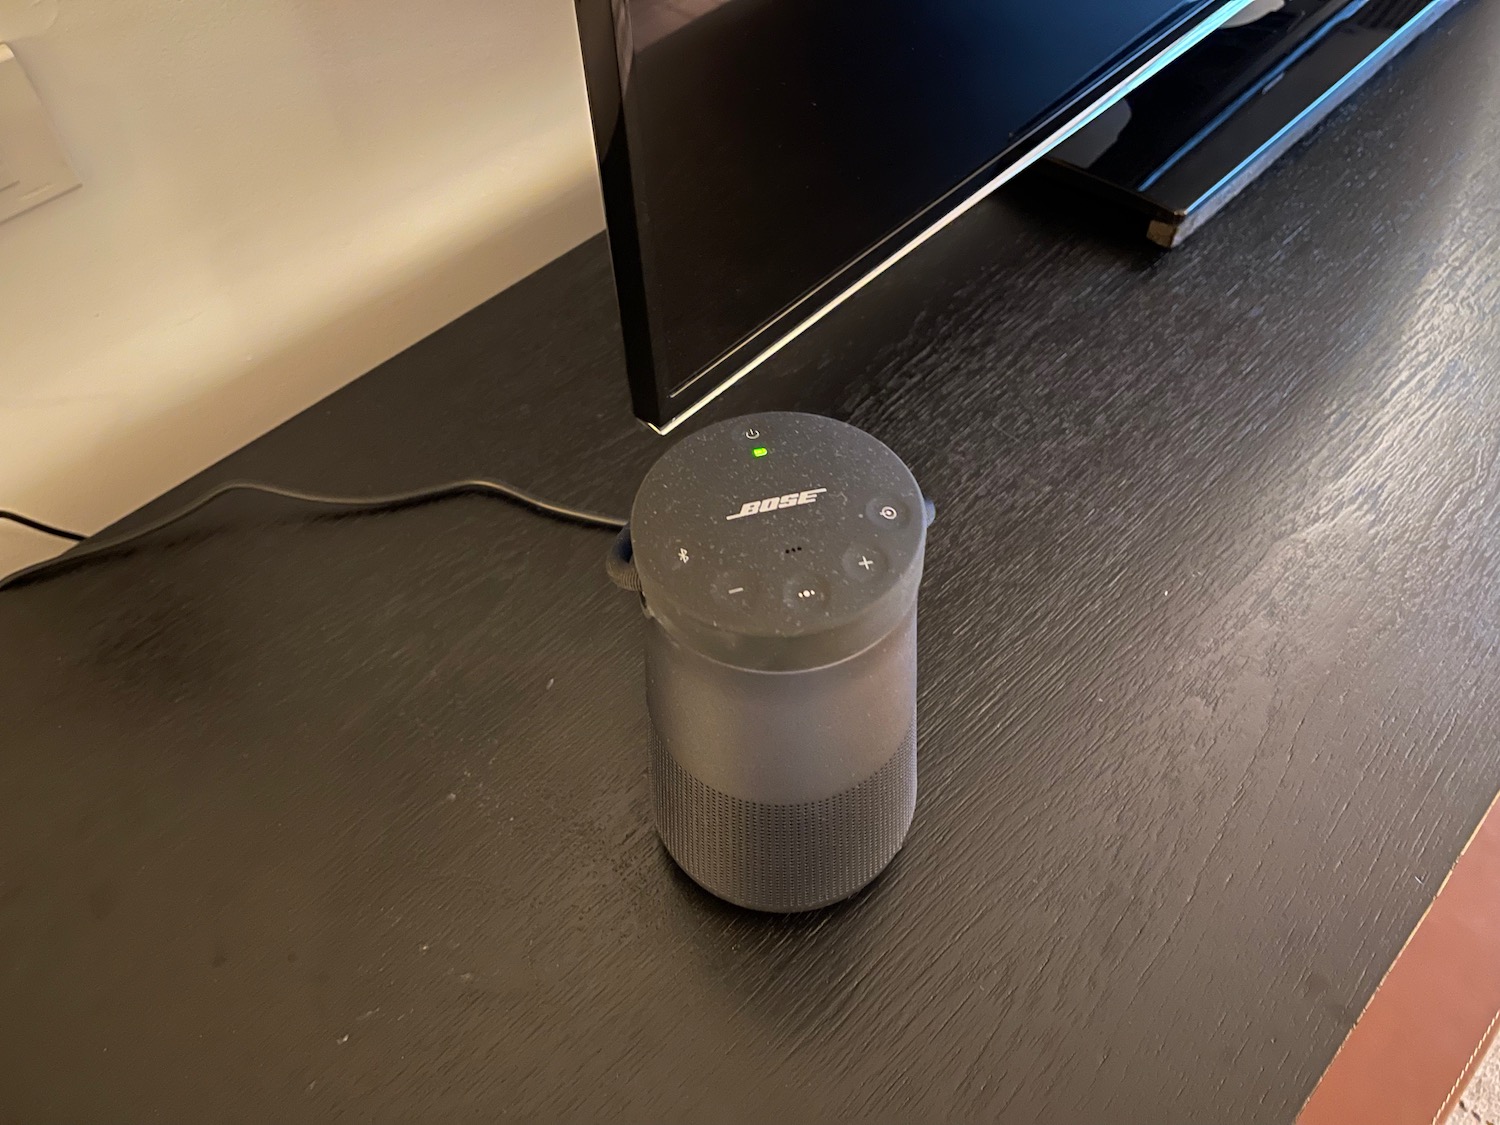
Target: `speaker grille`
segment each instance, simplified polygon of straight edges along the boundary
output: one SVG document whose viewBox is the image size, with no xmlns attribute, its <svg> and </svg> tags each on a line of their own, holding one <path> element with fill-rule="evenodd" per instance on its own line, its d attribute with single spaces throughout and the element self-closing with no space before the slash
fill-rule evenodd
<svg viewBox="0 0 1500 1125">
<path fill-rule="evenodd" d="M 696 882 L 721 898 L 752 909 L 781 912 L 815 909 L 848 897 L 880 874 L 902 845 L 914 812 L 916 789 L 916 730 L 915 720 L 894 756 L 872 776 L 842 793 L 816 802 L 781 805 L 745 801 L 712 788 L 682 768 L 652 732 L 652 770 L 657 830 L 673 858 Z"/>
</svg>

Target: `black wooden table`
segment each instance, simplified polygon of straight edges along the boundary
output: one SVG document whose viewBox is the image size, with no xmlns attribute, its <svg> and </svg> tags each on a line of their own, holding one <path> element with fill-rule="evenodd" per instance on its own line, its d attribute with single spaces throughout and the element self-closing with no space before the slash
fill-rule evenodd
<svg viewBox="0 0 1500 1125">
<path fill-rule="evenodd" d="M 675 871 L 650 829 L 637 609 L 601 573 L 606 538 L 477 498 L 364 518 L 314 518 L 283 502 L 234 497 L 130 553 L 0 598 L 0 1121 L 397 1120 L 1285 1122 L 1294 1116 L 1500 785 L 1500 25 L 1500 1 L 1474 0 L 1185 250 L 1161 259 L 1024 188 L 977 209 L 791 348 L 702 419 L 767 407 L 824 410 L 873 431 L 906 458 L 939 506 L 923 599 L 920 800 L 909 844 L 886 875 L 852 904 L 804 917 L 760 917 L 717 904 Z M 155 514 L 232 475 L 326 490 L 385 490 L 476 473 L 503 476 L 562 499 L 621 511 L 663 442 L 629 420 L 604 254 L 592 242 L 143 510 Z"/>
</svg>

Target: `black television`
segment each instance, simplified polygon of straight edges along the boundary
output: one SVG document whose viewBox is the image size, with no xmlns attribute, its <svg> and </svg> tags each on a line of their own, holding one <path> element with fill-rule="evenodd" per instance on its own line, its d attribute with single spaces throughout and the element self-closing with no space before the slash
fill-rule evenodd
<svg viewBox="0 0 1500 1125">
<path fill-rule="evenodd" d="M 575 0 L 634 406 L 640 419 L 665 433 L 931 234 L 1200 41 L 1252 0 Z"/>
</svg>

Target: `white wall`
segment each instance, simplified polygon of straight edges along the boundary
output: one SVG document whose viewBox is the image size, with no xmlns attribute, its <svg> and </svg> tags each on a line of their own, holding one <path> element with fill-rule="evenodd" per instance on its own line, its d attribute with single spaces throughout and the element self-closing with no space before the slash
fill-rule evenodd
<svg viewBox="0 0 1500 1125">
<path fill-rule="evenodd" d="M 0 40 L 10 38 L 84 183 L 78 191 L 0 225 L 0 504 L 90 532 L 238 447 L 602 228 L 571 0 L 0 0 Z M 0 573 L 56 551 L 52 542 L 0 525 Z"/>
</svg>

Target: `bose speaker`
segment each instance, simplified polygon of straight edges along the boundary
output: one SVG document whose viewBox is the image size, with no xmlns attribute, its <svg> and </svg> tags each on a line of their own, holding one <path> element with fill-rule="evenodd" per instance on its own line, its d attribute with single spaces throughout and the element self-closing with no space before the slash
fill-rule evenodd
<svg viewBox="0 0 1500 1125">
<path fill-rule="evenodd" d="M 902 846 L 913 816 L 916 794 L 917 604 L 930 511 L 908 466 L 875 438 L 833 419 L 793 413 L 766 413 L 717 424 L 687 437 L 667 452 L 646 476 L 611 561 L 611 577 L 640 594 L 645 615 L 646 694 L 651 724 L 651 778 L 656 829 L 676 864 L 708 892 L 745 908 L 778 912 L 808 911 L 843 900 L 876 878 Z"/>
</svg>

